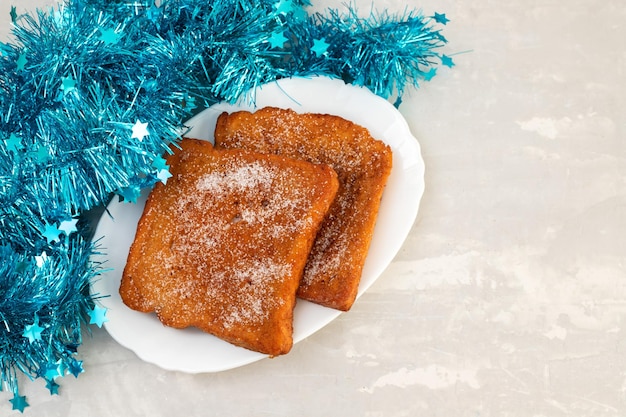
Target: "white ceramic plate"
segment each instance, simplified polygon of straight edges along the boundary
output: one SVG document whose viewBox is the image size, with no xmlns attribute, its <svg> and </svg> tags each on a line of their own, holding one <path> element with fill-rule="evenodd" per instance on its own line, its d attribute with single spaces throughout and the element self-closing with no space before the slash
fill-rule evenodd
<svg viewBox="0 0 626 417">
<path fill-rule="evenodd" d="M 424 189 L 424 166 L 418 142 L 412 135 L 404 118 L 389 102 L 373 94 L 367 89 L 345 84 L 344 81 L 322 77 L 285 79 L 264 85 L 256 90 L 254 102 L 258 108 L 268 106 L 291 108 L 298 112 L 328 113 L 341 116 L 368 128 L 373 136 L 388 143 L 393 151 L 393 168 L 384 193 L 374 234 L 359 288 L 359 296 L 370 287 L 389 264 L 403 244 L 416 217 L 420 200 Z M 109 215 L 105 214 L 98 224 L 96 235 L 106 256 L 106 267 L 111 269 L 92 284 L 92 294 L 111 295 L 100 302 L 108 309 L 105 326 L 110 335 L 122 345 L 132 350 L 142 359 L 166 369 L 195 373 L 200 372 L 216 372 L 241 366 L 262 359 L 265 355 L 234 346 L 196 329 L 177 330 L 163 326 L 155 315 L 136 312 L 124 306 L 118 293 L 121 276 L 145 201 L 145 196 L 136 204 L 119 203 L 116 198 L 108 207 Z M 294 315 L 294 343 L 302 340 L 323 327 L 341 314 L 337 311 L 298 299 Z M 212 141 L 217 116 L 223 111 L 252 110 L 256 107 L 247 100 L 236 105 L 219 103 L 202 112 L 187 122 L 191 129 L 186 136 Z"/>
</svg>

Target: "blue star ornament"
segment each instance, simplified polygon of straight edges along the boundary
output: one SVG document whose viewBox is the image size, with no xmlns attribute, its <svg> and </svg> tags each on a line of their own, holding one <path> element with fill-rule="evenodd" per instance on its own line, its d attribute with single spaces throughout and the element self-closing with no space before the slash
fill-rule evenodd
<svg viewBox="0 0 626 417">
<path fill-rule="evenodd" d="M 64 95 L 67 94 L 75 89 L 76 85 L 76 81 L 71 75 L 68 77 L 63 77 L 61 78 L 62 82 L 61 89 L 63 91 Z"/>
<path fill-rule="evenodd" d="M 155 158 L 152 163 L 152 166 L 158 170 L 169 169 L 167 164 L 167 160 L 164 158 L 160 156 L 159 156 Z"/>
<path fill-rule="evenodd" d="M 98 306 L 94 306 L 94 309 L 89 312 L 90 320 L 89 324 L 95 324 L 99 327 L 101 328 L 104 323 L 110 321 L 108 320 L 110 319 L 106 318 L 107 308 Z"/>
<path fill-rule="evenodd" d="M 17 410 L 23 413 L 25 408 L 29 406 L 25 396 L 20 396 L 19 393 L 15 392 L 13 397 L 10 401 L 12 404 L 12 408 L 13 410 Z"/>
<path fill-rule="evenodd" d="M 60 386 L 53 380 L 46 380 L 46 388 L 50 391 L 50 395 L 58 395 L 59 393 L 58 391 Z"/>
<path fill-rule="evenodd" d="M 70 362 L 68 369 L 71 374 L 76 378 L 78 378 L 79 374 L 83 373 L 84 371 L 83 365 L 83 361 L 74 360 Z"/>
<path fill-rule="evenodd" d="M 71 219 L 65 220 L 61 222 L 58 228 L 61 232 L 68 236 L 73 233 L 78 231 L 77 227 L 78 219 L 73 218 Z"/>
<path fill-rule="evenodd" d="M 444 55 L 442 55 L 441 58 L 442 65 L 444 65 L 450 68 L 451 68 L 455 65 L 451 57 Z"/>
<path fill-rule="evenodd" d="M 434 76 L 436 75 L 437 69 L 435 68 L 431 68 L 429 71 L 424 74 L 424 79 L 427 81 L 431 81 Z"/>
<path fill-rule="evenodd" d="M 12 152 L 17 153 L 22 149 L 25 147 L 22 143 L 20 138 L 15 133 L 11 133 L 9 139 L 5 139 L 5 143 L 8 151 Z"/>
<path fill-rule="evenodd" d="M 42 236 L 46 238 L 49 244 L 59 240 L 59 235 L 60 237 L 61 232 L 55 224 L 50 224 L 46 223 L 42 232 Z"/>
<path fill-rule="evenodd" d="M 42 340 L 41 335 L 44 329 L 43 327 L 39 326 L 39 321 L 37 317 L 32 325 L 26 325 L 22 336 L 29 339 L 29 343 L 31 344 L 37 340 Z"/>
<path fill-rule="evenodd" d="M 104 43 L 104 44 L 109 45 L 117 43 L 120 39 L 120 34 L 115 31 L 116 30 L 112 28 L 108 28 L 106 29 L 101 28 L 99 29 L 100 35 L 98 39 Z"/>
<path fill-rule="evenodd" d="M 281 14 L 285 14 L 285 15 L 293 11 L 294 5 L 292 0 L 281 0 L 274 4 L 277 13 Z"/>
<path fill-rule="evenodd" d="M 317 57 L 320 57 L 326 53 L 328 48 L 330 45 L 323 39 L 314 39 L 313 41 L 313 45 L 310 49 L 315 53 Z"/>
<path fill-rule="evenodd" d="M 65 373 L 66 369 L 61 359 L 56 362 L 51 362 L 47 363 L 41 371 L 43 377 L 47 380 L 54 380 L 59 377 L 63 377 Z"/>
<path fill-rule="evenodd" d="M 435 12 L 435 14 L 433 17 L 436 22 L 441 24 L 446 25 L 450 20 L 446 17 L 445 13 L 442 14 L 438 13 Z"/>
<path fill-rule="evenodd" d="M 273 48 L 281 48 L 283 47 L 285 42 L 287 42 L 287 38 L 285 37 L 283 32 L 274 32 L 269 39 L 270 44 L 272 49 Z"/>
<path fill-rule="evenodd" d="M 48 162 L 51 158 L 50 151 L 47 146 L 42 145 L 38 145 L 37 149 L 32 153 L 32 154 L 37 162 L 42 164 Z"/>
<path fill-rule="evenodd" d="M 169 169 L 162 169 L 157 173 L 157 177 L 162 183 L 167 184 L 167 180 L 172 177 L 172 175 L 169 171 Z"/>
<path fill-rule="evenodd" d="M 58 366 L 56 364 L 52 363 L 53 364 L 47 364 L 41 371 L 43 377 L 47 380 L 54 380 L 54 379 L 59 377 L 60 375 Z"/>
<path fill-rule="evenodd" d="M 147 129 L 148 125 L 148 122 L 144 123 L 143 123 L 139 120 L 138 119 L 132 127 L 132 134 L 131 138 L 135 138 L 139 140 L 139 141 L 143 141 L 144 137 L 149 135 L 149 133 Z"/>
<path fill-rule="evenodd" d="M 25 66 L 28 61 L 25 53 L 23 53 L 19 55 L 17 60 L 16 61 L 17 68 L 16 68 L 18 71 L 26 69 L 25 68 Z"/>
<path fill-rule="evenodd" d="M 48 260 L 48 257 L 46 252 L 45 251 L 40 254 L 42 255 L 36 256 L 34 257 L 35 263 L 38 268 L 42 268 Z"/>
</svg>

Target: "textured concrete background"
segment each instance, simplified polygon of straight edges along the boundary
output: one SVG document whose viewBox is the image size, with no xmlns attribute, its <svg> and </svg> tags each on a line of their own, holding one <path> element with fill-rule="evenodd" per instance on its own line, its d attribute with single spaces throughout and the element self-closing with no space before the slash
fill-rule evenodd
<svg viewBox="0 0 626 417">
<path fill-rule="evenodd" d="M 406 243 L 386 272 L 349 312 L 295 347 L 289 355 L 216 374 L 193 375 L 167 371 L 143 362 L 97 327 L 78 352 L 87 371 L 78 378 L 64 377 L 59 396 L 50 397 L 42 381 L 24 384 L 23 391 L 31 405 L 26 412 L 34 416 L 160 416 L 185 415 L 248 416 L 410 416 L 499 417 L 626 416 L 626 89 L 623 81 L 626 76 L 626 5 L 622 0 L 502 1 L 367 0 L 358 2 L 361 10 L 417 8 L 428 14 L 441 11 L 451 20 L 443 31 L 450 42 L 445 52 L 455 57 L 454 69 L 441 68 L 431 83 L 411 92 L 400 109 L 420 143 L 426 166 L 426 190 L 417 220 Z M 10 1 L 0 0 L 0 39 L 7 40 Z M 0 393 L 0 415 L 11 415 L 9 399 L 9 393 Z M 30 10 L 47 2 L 21 0 L 17 11 Z M 314 1 L 314 8 L 342 7 L 340 1 Z"/>
</svg>

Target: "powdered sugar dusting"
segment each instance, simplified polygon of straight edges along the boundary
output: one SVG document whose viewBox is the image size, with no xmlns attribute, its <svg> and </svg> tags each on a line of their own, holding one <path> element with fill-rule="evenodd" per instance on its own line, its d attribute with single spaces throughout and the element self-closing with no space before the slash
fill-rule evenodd
<svg viewBox="0 0 626 417">
<path fill-rule="evenodd" d="M 262 108 L 253 113 L 237 112 L 223 120 L 223 127 L 219 122 L 215 134 L 216 144 L 221 147 L 249 149 L 260 152 L 273 153 L 330 165 L 337 173 L 340 184 L 339 192 L 318 234 L 305 269 L 299 295 L 306 299 L 318 301 L 316 291 L 328 297 L 336 287 L 339 292 L 350 293 L 343 288 L 351 287 L 355 294 L 376 219 L 377 207 L 387 177 L 391 169 L 391 149 L 382 142 L 373 138 L 366 129 L 340 117 L 310 113 L 300 114 L 293 111 L 273 108 Z"/>
<path fill-rule="evenodd" d="M 268 312 L 277 306 L 285 304 L 285 300 L 274 296 L 271 290 L 272 286 L 267 284 L 279 281 L 290 272 L 288 265 L 275 263 L 268 259 L 252 261 L 244 267 L 236 269 L 230 277 L 223 276 L 218 278 L 230 281 L 234 285 L 241 285 L 241 290 L 231 295 L 229 301 L 234 305 L 245 306 L 245 307 L 226 310 L 222 316 L 224 327 L 229 328 L 238 323 L 248 323 L 252 324 L 262 322 L 269 318 Z M 215 287 L 209 287 L 206 295 L 209 300 L 218 300 L 225 295 Z"/>
<path fill-rule="evenodd" d="M 168 228 L 167 241 L 157 245 L 159 252 L 152 254 L 148 274 L 161 275 L 162 279 L 146 282 L 146 291 L 155 294 L 157 312 L 173 295 L 177 301 L 177 315 L 188 317 L 211 317 L 211 323 L 192 323 L 196 326 L 210 330 L 216 326 L 234 333 L 243 326 L 261 328 L 276 319 L 271 316 L 285 306 L 294 306 L 295 293 L 306 258 L 306 251 L 300 255 L 299 267 L 293 260 L 295 248 L 288 244 L 315 231 L 324 214 L 311 211 L 320 192 L 313 190 L 318 177 L 313 176 L 310 165 L 283 165 L 274 160 L 248 158 L 236 153 L 228 153 L 229 157 L 204 160 L 183 154 L 186 168 L 168 182 L 164 196 L 170 199 L 167 212 L 159 212 L 160 220 L 154 222 L 154 229 Z M 310 198 L 313 191 L 317 198 Z"/>
<path fill-rule="evenodd" d="M 235 192 L 247 192 L 260 186 L 266 187 L 270 186 L 276 174 L 276 170 L 272 171 L 267 167 L 258 162 L 240 166 L 235 168 L 235 171 L 229 172 L 227 176 L 217 172 L 210 173 L 203 176 L 196 184 L 198 191 L 203 192 L 209 192 L 215 195 L 222 194 L 227 194 Z"/>
<path fill-rule="evenodd" d="M 214 170 L 199 177 L 194 185 L 196 192 L 180 197 L 176 212 L 182 228 L 189 231 L 182 245 L 176 248 L 182 257 L 212 258 L 205 285 L 205 294 L 208 302 L 230 306 L 219 314 L 225 328 L 229 328 L 236 324 L 259 324 L 268 319 L 268 311 L 285 302 L 275 296 L 276 287 L 290 272 L 291 267 L 275 257 L 265 256 L 250 258 L 249 251 L 259 251 L 259 242 L 267 241 L 266 237 L 291 236 L 302 228 L 305 218 L 297 207 L 305 202 L 306 196 L 302 193 L 286 197 L 286 191 L 275 187 L 275 183 L 283 183 L 283 173 L 273 167 L 257 162 L 234 165 L 227 170 Z M 193 211 L 189 210 L 190 205 L 201 206 L 206 213 L 205 221 L 199 223 Z M 291 221 L 277 226 L 272 220 L 279 213 L 289 213 Z M 229 207 L 223 207 L 223 200 L 236 195 L 235 202 Z M 248 244 L 242 244 L 245 240 L 241 233 L 250 233 Z M 226 269 L 222 266 L 236 262 L 235 267 Z M 237 291 L 224 291 L 224 287 L 237 288 Z"/>
</svg>

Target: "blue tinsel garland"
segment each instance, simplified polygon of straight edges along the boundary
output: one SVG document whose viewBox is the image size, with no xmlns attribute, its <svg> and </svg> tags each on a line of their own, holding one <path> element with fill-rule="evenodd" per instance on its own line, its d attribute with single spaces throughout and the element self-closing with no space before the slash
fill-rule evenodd
<svg viewBox="0 0 626 417">
<path fill-rule="evenodd" d="M 362 18 L 351 8 L 310 15 L 305 10 L 307 0 L 162 0 L 158 6 L 153 1 L 67 0 L 61 7 L 18 17 L 12 9 L 14 44 L 0 44 L 0 277 L 0 386 L 13 392 L 13 408 L 23 411 L 27 400 L 18 394 L 18 374 L 45 379 L 52 395 L 58 392 L 57 377 L 82 373 L 82 364 L 75 356 L 84 323 L 101 325 L 106 318 L 87 288 L 101 270 L 92 260 L 96 246 L 81 234 L 79 215 L 106 202 L 112 193 L 134 202 L 140 190 L 168 177 L 162 156 L 179 137 L 186 119 L 200 109 L 221 100 L 233 101 L 260 84 L 292 75 L 329 75 L 363 86 L 384 97 L 401 97 L 406 88 L 432 78 L 439 64 L 453 66 L 452 59 L 435 51 L 446 42 L 437 26 L 448 22 L 443 14 L 427 17 L 416 11 L 394 16 L 382 12 Z"/>
</svg>

